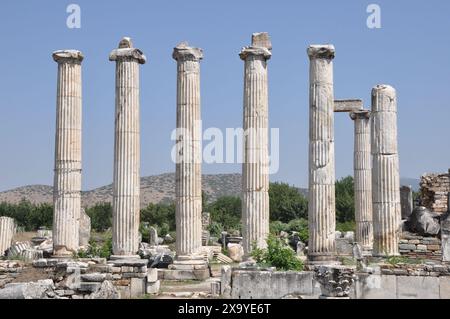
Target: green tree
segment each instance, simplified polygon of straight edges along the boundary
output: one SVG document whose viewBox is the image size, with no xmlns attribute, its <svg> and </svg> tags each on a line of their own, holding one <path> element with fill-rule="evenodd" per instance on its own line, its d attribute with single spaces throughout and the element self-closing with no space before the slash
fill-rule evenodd
<svg viewBox="0 0 450 319">
<path fill-rule="evenodd" d="M 354 182 L 353 177 L 349 176 L 337 181 L 335 185 L 336 203 L 336 219 L 338 223 L 343 223 L 351 221 L 354 221 L 355 216 L 354 197 Z"/>
<path fill-rule="evenodd" d="M 158 204 L 150 203 L 148 206 L 141 210 L 141 222 L 147 222 L 151 226 L 157 226 L 159 235 L 165 235 L 171 231 L 175 230 L 176 225 L 176 221 L 175 212 L 176 208 L 174 203 L 169 204 L 159 203 Z"/>
<path fill-rule="evenodd" d="M 91 228 L 99 232 L 104 232 L 112 226 L 112 207 L 110 203 L 100 203 L 87 209 L 86 208 L 86 213 L 91 219 Z"/>
<path fill-rule="evenodd" d="M 292 220 L 302 218 L 307 218 L 308 203 L 306 198 L 299 192 L 297 188 L 289 186 L 288 184 L 282 183 L 271 183 L 269 188 L 270 208 L 270 219 L 273 221 L 280 221 L 284 223 L 287 223 Z"/>
<path fill-rule="evenodd" d="M 231 230 L 240 230 L 241 224 L 241 213 L 242 209 L 241 205 L 241 201 L 240 197 L 230 196 L 219 197 L 214 203 L 208 205 L 208 211 L 210 212 L 211 220 L 223 226 L 224 230 L 230 231 Z M 217 225 L 214 226 L 217 228 Z"/>
</svg>

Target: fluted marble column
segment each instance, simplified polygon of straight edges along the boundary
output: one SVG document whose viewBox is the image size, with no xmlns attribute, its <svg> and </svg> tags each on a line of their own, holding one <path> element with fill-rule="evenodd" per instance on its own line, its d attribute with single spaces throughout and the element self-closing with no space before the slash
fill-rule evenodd
<svg viewBox="0 0 450 319">
<path fill-rule="evenodd" d="M 82 146 L 82 89 L 81 66 L 83 55 L 80 51 L 72 50 L 53 52 L 53 58 L 58 64 L 56 136 L 55 141 L 54 192 L 53 248 L 55 256 L 70 256 L 79 249 L 79 222 L 81 206 L 81 194 Z"/>
<path fill-rule="evenodd" d="M 114 257 L 136 256 L 139 246 L 140 192 L 140 98 L 139 65 L 146 63 L 146 57 L 140 50 L 134 47 L 130 38 L 123 38 L 119 44 L 119 48 L 112 51 L 109 59 L 116 62 L 116 91 L 115 114 L 115 136 L 114 159 L 113 190 L 113 249 Z"/>
<path fill-rule="evenodd" d="M 399 242 L 401 215 L 399 171 L 399 164 L 397 142 L 397 101 L 395 89 L 387 85 L 378 85 L 372 89 L 372 144 L 373 166 L 372 176 L 374 244 L 373 251 L 373 256 L 391 256 L 399 254 L 398 246 Z"/>
<path fill-rule="evenodd" d="M 4 256 L 6 250 L 10 248 L 11 246 L 15 230 L 15 223 L 13 218 L 5 217 L 0 217 L 0 256 Z"/>
<path fill-rule="evenodd" d="M 201 176 L 201 113 L 200 86 L 200 62 L 203 58 L 202 49 L 190 47 L 188 43 L 182 42 L 173 50 L 173 57 L 177 62 L 177 118 L 176 122 L 177 128 L 176 187 L 176 245 L 177 259 L 185 258 L 190 259 L 195 255 L 202 244 L 201 240 L 202 236 L 202 199 Z"/>
<path fill-rule="evenodd" d="M 308 212 L 309 226 L 309 233 L 308 258 L 311 263 L 325 263 L 335 259 L 335 164 L 334 141 L 334 103 L 333 80 L 333 60 L 336 52 L 333 45 L 312 45 L 307 50 L 310 61 L 310 121 L 309 136 L 310 140 L 309 147 L 309 208 Z"/>
<path fill-rule="evenodd" d="M 351 120 L 354 120 L 354 183 L 355 205 L 356 237 L 356 242 L 360 244 L 364 251 L 368 251 L 372 250 L 373 240 L 372 207 L 372 182 L 371 159 L 370 111 L 364 110 L 350 113 Z"/>
<path fill-rule="evenodd" d="M 240 53 L 240 58 L 245 61 L 244 82 L 243 124 L 244 134 L 244 157 L 242 169 L 242 223 L 244 256 L 248 258 L 255 244 L 258 249 L 267 247 L 266 241 L 269 234 L 269 167 L 268 144 L 268 69 L 267 61 L 271 58 L 271 43 L 268 33 L 255 33 L 252 37 L 252 43 L 250 47 L 244 47 Z"/>
</svg>

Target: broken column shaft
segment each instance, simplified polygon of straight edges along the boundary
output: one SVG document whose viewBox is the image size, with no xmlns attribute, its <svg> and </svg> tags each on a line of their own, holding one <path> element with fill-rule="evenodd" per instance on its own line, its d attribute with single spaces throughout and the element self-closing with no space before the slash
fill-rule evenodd
<svg viewBox="0 0 450 319">
<path fill-rule="evenodd" d="M 373 255 L 383 257 L 399 255 L 399 242 L 401 215 L 399 165 L 397 141 L 397 101 L 395 89 L 390 86 L 384 85 L 378 85 L 372 89 L 372 141 L 373 169 L 372 173 L 373 209 L 373 220 L 374 236 Z"/>
<path fill-rule="evenodd" d="M 10 248 L 12 244 L 12 240 L 15 232 L 15 223 L 13 218 L 5 217 L 0 217 L 0 257 L 4 255 L 6 250 Z"/>
</svg>

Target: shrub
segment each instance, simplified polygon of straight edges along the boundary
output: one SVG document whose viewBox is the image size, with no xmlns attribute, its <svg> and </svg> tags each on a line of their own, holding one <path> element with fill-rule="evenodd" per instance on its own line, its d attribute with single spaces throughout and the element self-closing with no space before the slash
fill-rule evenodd
<svg viewBox="0 0 450 319">
<path fill-rule="evenodd" d="M 353 221 L 349 221 L 347 222 L 339 223 L 339 221 L 336 225 L 336 230 L 342 232 L 355 231 L 356 227 L 356 223 Z"/>
<path fill-rule="evenodd" d="M 298 259 L 294 251 L 281 240 L 271 234 L 267 240 L 267 249 L 261 249 L 254 247 L 251 254 L 252 256 L 258 264 L 270 266 L 275 267 L 279 270 L 286 270 L 302 271 L 304 266 L 302 261 Z"/>
<path fill-rule="evenodd" d="M 270 232 L 270 233 L 274 235 L 278 235 L 282 232 L 280 231 L 289 231 L 289 225 L 280 221 L 272 221 L 269 226 Z"/>
<path fill-rule="evenodd" d="M 76 257 L 81 258 L 94 258 L 98 257 L 103 258 L 107 258 L 107 259 L 113 254 L 112 243 L 112 234 L 110 233 L 106 233 L 104 239 L 104 241 L 100 243 L 94 240 L 90 241 L 88 249 L 84 251 L 80 250 L 76 255 Z"/>
<path fill-rule="evenodd" d="M 221 237 L 221 234 L 223 230 L 223 225 L 217 222 L 213 221 L 212 221 L 208 227 L 208 229 L 212 237 L 213 236 L 219 238 Z"/>
<path fill-rule="evenodd" d="M 302 219 L 298 219 L 290 221 L 288 225 L 288 230 L 292 232 L 293 231 L 294 231 L 298 233 L 301 241 L 305 243 L 307 243 L 309 238 L 308 221 L 308 220 L 301 218 Z"/>
</svg>

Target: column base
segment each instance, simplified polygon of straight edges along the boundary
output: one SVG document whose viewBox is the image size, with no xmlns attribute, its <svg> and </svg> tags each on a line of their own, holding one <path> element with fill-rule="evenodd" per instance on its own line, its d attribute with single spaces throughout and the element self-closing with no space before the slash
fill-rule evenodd
<svg viewBox="0 0 450 319">
<path fill-rule="evenodd" d="M 362 256 L 365 257 L 371 257 L 373 255 L 373 251 L 372 249 L 364 248 L 363 248 L 362 252 Z"/>
<path fill-rule="evenodd" d="M 72 259 L 74 258 L 74 254 L 77 252 L 68 250 L 63 246 L 58 246 L 61 248 L 53 248 L 53 252 L 51 256 L 51 258 L 62 259 Z"/>
<path fill-rule="evenodd" d="M 190 255 L 181 255 L 176 257 L 173 264 L 169 265 L 169 270 L 201 270 L 208 269 L 208 264 L 204 257 L 205 256 L 194 254 Z"/>
<path fill-rule="evenodd" d="M 195 254 L 190 255 L 181 255 L 176 257 L 173 264 L 169 265 L 168 269 L 163 271 L 163 276 L 164 280 L 205 280 L 210 277 L 210 271 L 208 263 L 203 256 Z"/>
<path fill-rule="evenodd" d="M 337 259 L 336 255 L 332 254 L 325 254 L 323 255 L 319 254 L 309 255 L 308 253 L 307 258 L 307 264 L 312 265 L 339 265 L 340 263 Z"/>
</svg>

